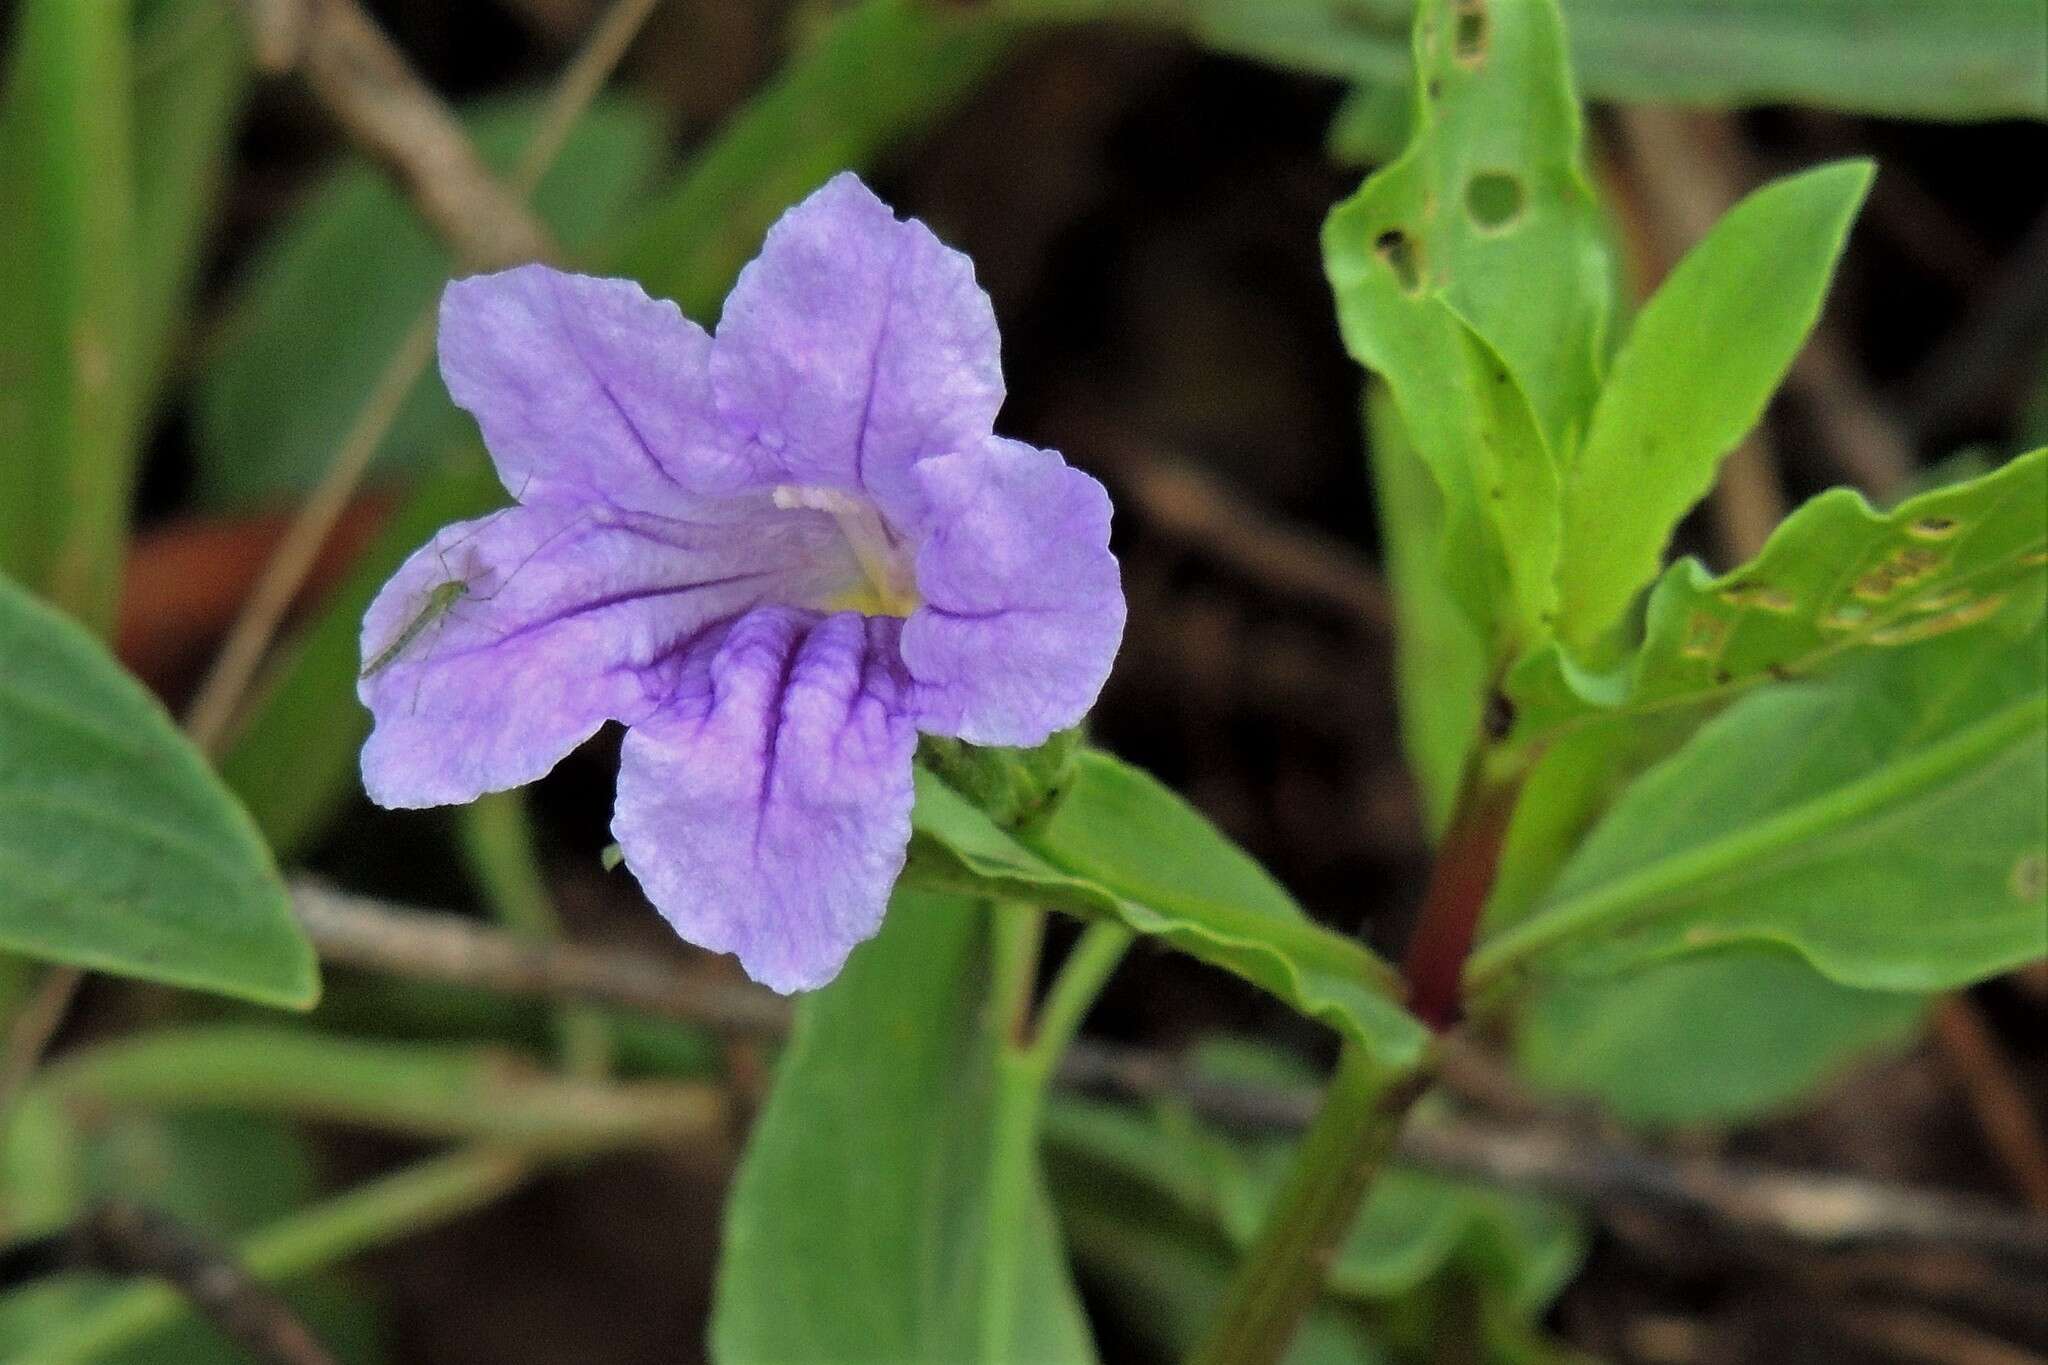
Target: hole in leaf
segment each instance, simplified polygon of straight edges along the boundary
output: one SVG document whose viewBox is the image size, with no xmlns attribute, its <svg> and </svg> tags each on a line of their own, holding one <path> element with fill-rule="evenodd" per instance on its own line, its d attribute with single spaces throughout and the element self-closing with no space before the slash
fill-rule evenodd
<svg viewBox="0 0 2048 1365">
<path fill-rule="evenodd" d="M 1947 539 L 1959 529 L 1960 523 L 1956 518 L 1944 516 L 1928 516 L 1916 520 L 1907 528 L 1909 534 L 1919 539 L 1932 540 Z"/>
<path fill-rule="evenodd" d="M 1520 180 L 1509 172 L 1488 171 L 1476 174 L 1468 181 L 1465 199 L 1469 215 L 1479 227 L 1495 231 L 1506 229 L 1519 217 L 1524 206 L 1524 193 Z"/>
<path fill-rule="evenodd" d="M 1422 283 L 1422 275 L 1419 246 L 1400 228 L 1391 228 L 1379 234 L 1374 243 L 1375 250 L 1391 269 L 1403 291 L 1412 294 L 1418 293 Z"/>
<path fill-rule="evenodd" d="M 1462 65 L 1475 68 L 1483 63 L 1489 38 L 1489 23 L 1484 0 L 1461 0 L 1454 11 L 1453 26 L 1453 57 Z"/>
</svg>

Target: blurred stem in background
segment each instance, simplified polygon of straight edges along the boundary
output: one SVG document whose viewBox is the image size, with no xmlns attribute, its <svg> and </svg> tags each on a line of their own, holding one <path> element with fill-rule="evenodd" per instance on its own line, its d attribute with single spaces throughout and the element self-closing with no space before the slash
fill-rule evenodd
<svg viewBox="0 0 2048 1365">
<path fill-rule="evenodd" d="M 252 1275 L 270 1282 L 286 1281 L 490 1203 L 521 1184 L 535 1169 L 531 1156 L 486 1148 L 441 1155 L 369 1182 L 271 1224 L 239 1241 L 236 1258 Z M 143 1342 L 190 1313 L 190 1303 L 165 1282 L 137 1281 L 92 1304 L 59 1329 L 33 1344 L 32 1358 L 44 1365 L 65 1365 L 102 1359 Z"/>
<path fill-rule="evenodd" d="M 542 941 L 561 938 L 562 930 L 534 845 L 532 825 L 523 793 L 512 791 L 487 795 L 459 811 L 462 846 L 470 868 L 498 920 L 512 932 Z M 563 1067 L 578 1076 L 603 1076 L 612 1064 L 612 1046 L 602 1015 L 589 1007 L 563 1006 L 556 1011 L 556 1028 Z"/>
<path fill-rule="evenodd" d="M 1109 921 L 1089 925 L 1066 957 L 1034 1015 L 1031 1001 L 1039 973 L 1047 915 L 1041 907 L 1000 902 L 992 908 L 992 954 L 990 1004 L 998 1047 L 994 1070 L 996 1088 L 987 1205 L 980 1227 L 995 1244 L 982 1257 L 989 1271 L 984 1290 L 987 1299 L 979 1319 L 984 1359 L 999 1359 L 1020 1336 L 1017 1324 L 1023 1305 L 1017 1258 L 1004 1250 L 1031 1218 L 1034 1183 L 1040 1180 L 1038 1151 L 1046 1095 L 1060 1060 L 1086 1014 L 1134 939 L 1131 931 Z"/>
</svg>

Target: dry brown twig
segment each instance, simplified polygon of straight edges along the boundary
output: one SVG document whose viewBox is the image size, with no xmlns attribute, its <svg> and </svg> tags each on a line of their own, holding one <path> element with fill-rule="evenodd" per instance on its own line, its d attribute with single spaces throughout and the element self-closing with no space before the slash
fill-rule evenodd
<svg viewBox="0 0 2048 1365">
<path fill-rule="evenodd" d="M 1282 596 L 1319 603 L 1360 622 L 1383 629 L 1391 624 L 1392 608 L 1386 586 L 1362 554 L 1340 540 L 1267 513 L 1186 459 L 1143 437 L 1109 423 L 1074 418 L 1058 424 L 1058 434 L 1067 448 L 1087 450 L 1152 526 L 1164 534 L 1197 547 L 1256 584 Z"/>
<path fill-rule="evenodd" d="M 549 257 L 555 252 L 550 233 L 528 209 L 518 188 L 501 184 L 484 161 L 451 108 L 418 76 L 402 53 L 354 0 L 305 0 L 297 63 L 310 87 L 353 145 L 384 167 L 432 230 L 474 267 L 492 269 Z"/>
<path fill-rule="evenodd" d="M 16 1096 L 28 1080 L 63 1021 L 68 1008 L 83 983 L 84 972 L 75 966 L 57 965 L 44 969 L 44 974 L 11 1023 L 0 1059 L 0 1122 L 4 1122 Z"/>
<path fill-rule="evenodd" d="M 269 1365 L 334 1365 L 335 1359 L 276 1290 L 250 1274 L 226 1247 L 168 1214 L 117 1199 L 92 1208 L 70 1233 L 78 1259 L 90 1266 L 118 1274 L 141 1274 L 161 1279 L 182 1294 L 202 1316 L 256 1360 Z"/>
<path fill-rule="evenodd" d="M 353 136 L 384 137 L 383 158 L 410 157 L 399 179 L 427 219 L 471 268 L 545 258 L 550 246 L 522 204 L 564 146 L 576 121 L 608 78 L 659 0 L 617 0 L 560 76 L 508 187 L 481 190 L 473 176 L 454 191 L 436 187 L 432 204 L 420 198 L 415 182 L 450 154 L 441 144 L 450 132 L 470 149 L 462 156 L 483 165 L 452 115 L 410 72 L 393 49 L 382 58 L 366 56 L 361 90 L 351 84 L 349 52 L 369 53 L 390 44 L 360 15 L 324 19 L 327 49 L 310 33 L 303 59 L 316 90 L 329 100 L 344 96 L 355 106 L 382 108 L 374 127 L 359 128 L 339 107 L 336 115 Z M 186 730 L 204 751 L 218 751 L 287 613 L 408 395 L 433 356 L 435 312 L 431 305 L 419 316 L 382 369 L 324 473 L 265 567 L 186 714 Z M 453 203 L 465 213 L 514 212 L 528 227 L 484 229 L 447 224 L 440 215 Z M 344 0 L 310 0 L 318 14 L 355 8 Z M 396 110 L 410 111 L 417 125 L 396 117 Z M 325 50 L 326 75 L 313 75 Z"/>
<path fill-rule="evenodd" d="M 1958 994 L 1938 1001 L 1931 1015 L 1932 1035 L 1958 1085 L 1963 1089 L 1988 1143 L 2029 1207 L 2038 1213 L 2048 1214 L 2048 1146 L 2034 1117 L 2030 1101 L 1990 1026 L 1967 996 Z"/>
<path fill-rule="evenodd" d="M 325 963 L 378 970 L 411 978 L 468 985 L 506 995 L 542 997 L 561 1002 L 607 1004 L 741 1034 L 778 1034 L 788 1030 L 789 1003 L 762 988 L 706 978 L 652 954 L 516 936 L 450 913 L 396 908 L 303 879 L 292 884 L 293 901 L 300 920 Z"/>
</svg>

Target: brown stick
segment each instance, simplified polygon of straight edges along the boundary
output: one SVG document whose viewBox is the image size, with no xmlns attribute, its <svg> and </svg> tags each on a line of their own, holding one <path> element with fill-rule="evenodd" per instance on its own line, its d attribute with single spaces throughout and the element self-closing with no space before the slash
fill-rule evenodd
<svg viewBox="0 0 2048 1365">
<path fill-rule="evenodd" d="M 2038 1213 L 2048 1213 L 2048 1141 L 2044 1139 L 2028 1098 L 1994 1034 L 1967 996 L 1954 995 L 1941 1000 L 1931 1014 L 1932 1035 L 1967 1099 L 1982 1132 L 2029 1207 Z"/>
<path fill-rule="evenodd" d="M 354 0 L 307 0 L 307 19 L 300 51 L 300 65 L 310 86 L 356 146 L 386 167 L 433 230 L 475 266 L 488 269 L 547 258 L 555 252 L 548 232 L 513 190 L 497 181 L 447 104 L 422 81 L 401 53 Z"/>
<path fill-rule="evenodd" d="M 1278 518 L 1195 466 L 1188 458 L 1111 423 L 1070 419 L 1057 422 L 1054 427 L 1067 449 L 1085 452 L 1156 530 L 1195 547 L 1257 584 L 1283 596 L 1319 603 L 1368 625 L 1385 629 L 1391 622 L 1392 609 L 1385 584 L 1360 552 L 1336 538 Z"/>
<path fill-rule="evenodd" d="M 1647 1207 L 1800 1246 L 1838 1250 L 1867 1246 L 1958 1248 L 2048 1269 L 2048 1220 L 1958 1196 L 1850 1177 L 1779 1170 L 1746 1164 L 1667 1158 L 1596 1138 L 1555 1121 L 1502 1123 L 1428 1117 L 1412 1121 L 1403 1133 L 1399 1155 L 1417 1165 L 1506 1189 L 1538 1193 L 1601 1206 Z M 1156 1052 L 1083 1042 L 1071 1047 L 1059 1077 L 1069 1087 L 1141 1099 L 1175 1098 L 1220 1125 L 1241 1129 L 1298 1132 L 1314 1115 L 1318 1094 L 1307 1087 L 1218 1082 L 1189 1072 L 1175 1057 Z"/>
<path fill-rule="evenodd" d="M 189 1300 L 197 1312 L 254 1358 L 269 1365 L 334 1365 L 335 1359 L 274 1289 L 247 1273 L 229 1249 L 170 1215 L 117 1199 L 92 1208 L 73 1231 L 80 1259 L 89 1265 L 119 1274 L 146 1274 L 163 1280 Z"/>
<path fill-rule="evenodd" d="M 82 985 L 85 973 L 75 966 L 61 965 L 48 967 L 10 1026 L 0 1060 L 0 1122 L 5 1120 L 19 1091 L 35 1070 Z"/>
<path fill-rule="evenodd" d="M 388 972 L 417 979 L 467 985 L 502 994 L 611 1005 L 738 1034 L 780 1034 L 789 1026 L 789 1002 L 761 988 L 705 978 L 652 955 L 571 943 L 528 940 L 448 913 L 396 908 L 304 880 L 291 888 L 298 917 L 325 962 Z"/>
</svg>

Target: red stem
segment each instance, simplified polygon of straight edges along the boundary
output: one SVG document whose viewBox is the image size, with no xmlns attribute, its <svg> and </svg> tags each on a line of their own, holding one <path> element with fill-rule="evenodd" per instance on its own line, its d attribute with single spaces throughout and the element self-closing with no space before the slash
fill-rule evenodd
<svg viewBox="0 0 2048 1365">
<path fill-rule="evenodd" d="M 1411 1011 L 1440 1033 L 1458 1024 L 1462 1014 L 1461 976 L 1495 878 L 1502 850 L 1521 785 L 1520 778 L 1498 785 L 1486 785 L 1475 776 L 1469 777 L 1435 861 L 1419 918 L 1402 963 Z"/>
</svg>

